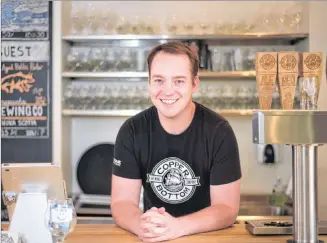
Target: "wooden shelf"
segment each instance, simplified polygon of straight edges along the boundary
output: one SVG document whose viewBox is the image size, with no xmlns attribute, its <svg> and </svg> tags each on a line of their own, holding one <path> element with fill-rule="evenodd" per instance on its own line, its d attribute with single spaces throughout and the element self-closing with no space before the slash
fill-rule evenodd
<svg viewBox="0 0 327 243">
<path fill-rule="evenodd" d="M 148 77 L 148 73 L 146 72 L 63 72 L 61 77 L 68 78 L 146 78 Z M 203 72 L 199 72 L 200 79 L 201 78 L 205 78 L 209 79 L 222 78 L 231 79 L 240 78 L 244 79 L 245 78 L 255 78 L 255 71 L 236 71 L 218 72 L 204 71 L 206 72 L 201 71 Z"/>
<path fill-rule="evenodd" d="M 166 34 L 158 35 L 141 35 L 132 34 L 104 35 L 67 35 L 62 37 L 63 41 L 74 42 L 92 42 L 96 41 L 99 42 L 103 41 L 126 40 L 215 40 L 219 41 L 228 40 L 275 40 L 295 42 L 306 38 L 309 36 L 308 33 L 250 33 L 246 34 L 242 34 L 222 35 L 164 35 Z"/>
<path fill-rule="evenodd" d="M 63 72 L 62 75 L 62 77 L 69 78 L 144 78 L 148 77 L 148 73 L 146 72 Z"/>
<path fill-rule="evenodd" d="M 65 116 L 80 117 L 128 117 L 133 116 L 142 111 L 143 110 L 76 110 L 64 109 L 61 113 Z M 226 116 L 250 116 L 254 110 L 248 109 L 242 109 L 238 110 L 234 109 L 236 110 L 217 110 L 216 112 L 221 115 Z"/>
</svg>

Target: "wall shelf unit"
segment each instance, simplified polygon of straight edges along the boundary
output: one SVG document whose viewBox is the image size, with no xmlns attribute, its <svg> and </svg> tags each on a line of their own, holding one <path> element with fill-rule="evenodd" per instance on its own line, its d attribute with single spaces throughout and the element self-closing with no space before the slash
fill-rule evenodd
<svg viewBox="0 0 327 243">
<path fill-rule="evenodd" d="M 117 52 L 118 57 L 121 53 L 119 50 L 131 49 L 136 50 L 136 64 L 131 68 L 116 72 L 117 68 L 107 71 L 82 71 L 70 71 L 66 66 L 64 60 L 61 76 L 63 81 L 68 84 L 81 80 L 86 80 L 90 83 L 100 81 L 100 86 L 102 81 L 115 81 L 116 84 L 137 81 L 148 78 L 148 73 L 145 65 L 146 61 L 147 51 L 153 46 L 159 43 L 163 43 L 170 40 L 179 40 L 189 42 L 198 41 L 214 48 L 218 49 L 218 52 L 222 51 L 221 58 L 223 63 L 227 59 L 234 63 L 228 63 L 228 68 L 221 68 L 220 71 L 204 70 L 199 70 L 199 76 L 202 81 L 211 81 L 218 85 L 218 81 L 223 85 L 232 85 L 235 90 L 244 85 L 254 89 L 256 73 L 253 69 L 256 48 L 269 48 L 278 46 L 282 50 L 290 50 L 299 43 L 300 45 L 308 39 L 309 33 L 252 33 L 250 34 L 214 35 L 167 35 L 163 34 L 155 35 L 136 35 L 132 34 L 120 35 L 66 35 L 62 36 L 62 40 L 64 49 L 64 56 L 68 53 L 71 48 L 84 48 L 110 48 Z M 141 110 L 71 110 L 63 107 L 62 111 L 62 115 L 66 117 L 119 117 L 133 116 Z M 216 112 L 225 116 L 251 116 L 253 109 L 237 109 L 220 110 Z M 251 53 L 241 55 L 244 60 L 239 57 L 233 56 L 238 51 L 237 48 L 246 48 L 251 49 Z M 241 61 L 247 63 L 241 69 L 237 65 L 237 61 Z M 227 57 L 225 51 L 227 47 Z M 239 70 L 249 70 L 247 71 L 237 71 Z M 86 70 L 92 70 L 91 67 Z"/>
<path fill-rule="evenodd" d="M 68 78 L 146 78 L 148 77 L 148 73 L 146 72 L 63 72 L 61 77 Z M 206 78 L 255 78 L 255 71 L 235 71 L 217 72 L 206 71 L 202 72 L 199 72 L 199 77 Z"/>
<path fill-rule="evenodd" d="M 133 116 L 142 111 L 140 110 L 77 110 L 65 109 L 61 112 L 64 116 L 77 117 L 128 117 Z M 250 116 L 254 110 L 248 109 L 243 109 L 245 110 L 239 109 L 227 109 L 225 110 L 217 110 L 216 112 L 221 115 L 226 116 Z"/>
<path fill-rule="evenodd" d="M 234 40 L 239 41 L 253 41 L 258 40 L 281 41 L 285 41 L 293 44 L 308 37 L 308 33 L 251 33 L 247 34 L 220 35 L 127 35 L 78 35 L 67 35 L 62 38 L 65 41 L 73 43 L 82 42 L 99 42 L 103 41 L 126 40 L 205 40 L 226 41 L 230 41 Z"/>
</svg>

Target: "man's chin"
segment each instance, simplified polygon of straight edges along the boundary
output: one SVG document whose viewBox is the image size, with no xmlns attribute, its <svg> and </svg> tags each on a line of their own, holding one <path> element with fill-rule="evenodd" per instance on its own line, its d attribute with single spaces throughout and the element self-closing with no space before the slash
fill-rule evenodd
<svg viewBox="0 0 327 243">
<path fill-rule="evenodd" d="M 165 109 L 158 109 L 158 110 L 162 116 L 166 117 L 167 118 L 172 118 L 176 117 L 179 113 L 180 112 L 172 110 L 168 111 Z"/>
<path fill-rule="evenodd" d="M 181 112 L 178 109 L 178 107 L 170 107 L 168 108 L 161 105 L 157 105 L 156 107 L 160 114 L 165 117 L 168 118 L 172 118 L 178 115 Z"/>
</svg>

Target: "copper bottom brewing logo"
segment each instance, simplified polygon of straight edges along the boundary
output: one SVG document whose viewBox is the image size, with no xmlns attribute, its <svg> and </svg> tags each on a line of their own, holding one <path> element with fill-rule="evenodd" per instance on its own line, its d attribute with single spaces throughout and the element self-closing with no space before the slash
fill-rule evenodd
<svg viewBox="0 0 327 243">
<path fill-rule="evenodd" d="M 291 69 L 295 68 L 297 62 L 295 57 L 291 55 L 285 55 L 281 60 L 281 66 L 286 70 L 293 70 Z"/>
<path fill-rule="evenodd" d="M 11 74 L 6 76 L 1 79 L 1 90 L 7 93 L 12 93 L 16 90 L 20 93 L 24 93 L 29 92 L 31 87 L 32 87 L 35 82 L 35 80 L 32 73 L 25 74 L 21 72 L 16 72 L 18 73 Z"/>
<path fill-rule="evenodd" d="M 259 62 L 261 67 L 266 70 L 270 70 L 270 69 L 274 68 L 274 67 L 276 63 L 276 61 L 274 57 L 270 54 L 266 54 L 261 57 Z"/>
<path fill-rule="evenodd" d="M 320 57 L 321 56 L 319 56 L 315 54 L 311 54 L 309 55 L 305 58 L 304 62 L 307 67 L 308 68 L 312 70 L 319 68 L 320 64 L 321 66 L 322 61 Z"/>
<path fill-rule="evenodd" d="M 184 202 L 190 199 L 193 195 L 197 186 L 200 186 L 199 179 L 201 178 L 195 176 L 193 171 L 189 165 L 181 159 L 173 157 L 165 159 L 161 161 L 155 166 L 150 174 L 147 174 L 147 182 L 150 183 L 153 190 L 156 195 L 164 202 L 172 204 L 176 204 Z"/>
</svg>

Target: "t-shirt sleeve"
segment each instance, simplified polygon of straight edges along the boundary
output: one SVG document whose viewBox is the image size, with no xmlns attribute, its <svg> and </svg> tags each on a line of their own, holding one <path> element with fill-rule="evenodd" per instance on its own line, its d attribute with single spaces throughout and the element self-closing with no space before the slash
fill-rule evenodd
<svg viewBox="0 0 327 243">
<path fill-rule="evenodd" d="M 112 173 L 117 176 L 132 179 L 140 179 L 141 175 L 138 161 L 137 160 L 135 150 L 134 135 L 134 131 L 131 120 L 127 120 L 121 127 L 117 135 L 117 136 L 114 148 L 114 155 L 113 162 Z"/>
<path fill-rule="evenodd" d="M 230 183 L 237 180 L 241 178 L 241 170 L 239 154 L 238 144 L 234 133 L 230 125 L 227 121 L 217 127 L 216 136 L 214 137 L 213 150 L 213 158 L 212 165 L 210 173 L 210 185 L 218 185 Z"/>
</svg>

